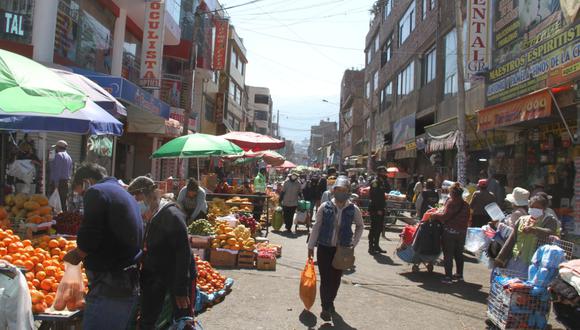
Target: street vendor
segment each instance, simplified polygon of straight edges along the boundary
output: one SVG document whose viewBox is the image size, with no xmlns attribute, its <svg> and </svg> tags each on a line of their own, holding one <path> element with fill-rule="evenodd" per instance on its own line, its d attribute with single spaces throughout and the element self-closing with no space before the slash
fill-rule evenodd
<svg viewBox="0 0 580 330">
<path fill-rule="evenodd" d="M 193 179 L 189 179 L 188 184 L 178 193 L 177 201 L 180 206 L 185 213 L 189 224 L 192 220 L 203 219 L 206 217 L 208 206 L 206 199 L 206 194 L 204 189 L 200 187 L 198 181 L 192 178 Z"/>
<path fill-rule="evenodd" d="M 259 172 L 254 179 L 254 191 L 256 195 L 265 195 L 266 191 L 266 186 L 267 182 L 266 175 L 266 168 L 260 168 Z M 253 216 L 255 220 L 259 222 L 263 212 L 264 203 L 264 199 L 255 199 L 254 202 Z"/>
<path fill-rule="evenodd" d="M 144 254 L 140 276 L 141 290 L 141 298 L 139 318 L 139 329 L 153 329 L 162 310 L 166 294 L 170 294 L 173 308 L 173 319 L 177 320 L 186 317 L 192 317 L 190 293 L 193 278 L 190 273 L 192 258 L 187 232 L 185 215 L 176 203 L 161 201 L 154 181 L 147 177 L 141 176 L 132 181 L 128 189 L 137 201 L 145 203 L 149 209 L 154 210 L 154 214 L 145 232 L 144 245 Z"/>
<path fill-rule="evenodd" d="M 245 178 L 243 182 L 243 184 L 240 193 L 244 195 L 249 195 L 253 194 L 253 191 L 250 180 L 249 178 Z"/>
</svg>

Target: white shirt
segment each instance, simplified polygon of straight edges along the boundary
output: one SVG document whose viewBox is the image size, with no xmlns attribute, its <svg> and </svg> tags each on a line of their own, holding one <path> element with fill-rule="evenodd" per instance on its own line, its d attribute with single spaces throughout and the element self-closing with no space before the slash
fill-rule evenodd
<svg viewBox="0 0 580 330">
<path fill-rule="evenodd" d="M 320 205 L 316 214 L 316 221 L 311 232 L 308 244 L 308 249 L 314 249 L 318 240 L 323 221 L 324 206 Z M 355 229 L 352 243 L 355 248 L 359 242 L 364 230 L 364 224 L 361 211 L 358 206 L 354 205 L 355 211 L 353 221 L 355 225 Z M 335 199 L 332 199 L 332 202 L 337 209 L 335 216 L 334 230 L 332 235 L 331 246 L 333 247 L 337 246 L 339 232 L 336 228 L 340 228 L 342 218 L 341 217 L 344 209 L 353 203 L 348 200 L 342 208 L 337 206 Z"/>
<path fill-rule="evenodd" d="M 18 269 L 2 260 L 3 267 L 13 269 L 17 275 L 13 278 L 0 273 L 0 330 L 6 329 L 9 330 L 15 329 L 22 330 L 34 329 L 34 324 L 31 306 L 31 298 L 25 277 Z"/>
</svg>

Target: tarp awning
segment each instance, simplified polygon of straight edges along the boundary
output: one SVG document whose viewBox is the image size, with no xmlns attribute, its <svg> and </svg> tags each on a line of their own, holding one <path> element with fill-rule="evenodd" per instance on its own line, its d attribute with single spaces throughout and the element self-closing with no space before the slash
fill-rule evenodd
<svg viewBox="0 0 580 330">
<path fill-rule="evenodd" d="M 438 151 L 449 150 L 453 149 L 455 145 L 457 137 L 457 131 L 453 131 L 439 136 L 429 136 L 429 140 L 427 141 L 426 148 L 426 153 L 430 153 Z"/>
<path fill-rule="evenodd" d="M 457 116 L 450 118 L 434 124 L 427 126 L 425 126 L 425 130 L 429 138 L 433 137 L 440 136 L 456 131 L 458 129 Z"/>
<path fill-rule="evenodd" d="M 166 130 L 165 119 L 161 117 L 144 110 L 131 105 L 127 106 L 127 120 L 128 124 L 127 131 L 129 133 L 136 133 L 157 134 L 166 135 Z"/>
</svg>

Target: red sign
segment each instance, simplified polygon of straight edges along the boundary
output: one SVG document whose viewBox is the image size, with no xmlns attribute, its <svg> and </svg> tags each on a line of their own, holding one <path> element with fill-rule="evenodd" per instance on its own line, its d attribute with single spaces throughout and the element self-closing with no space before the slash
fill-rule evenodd
<svg viewBox="0 0 580 330">
<path fill-rule="evenodd" d="M 478 131 L 481 132 L 496 128 L 507 126 L 530 120 L 548 117 L 551 115 L 552 106 L 552 100 L 550 92 L 546 89 L 544 89 L 517 99 L 480 110 L 477 114 L 478 118 Z"/>
<path fill-rule="evenodd" d="M 170 117 L 170 118 L 178 121 L 179 123 L 184 124 L 185 122 L 185 112 L 183 109 L 177 108 L 171 108 Z M 196 130 L 196 120 L 192 118 L 189 118 L 189 122 L 188 127 L 189 130 Z"/>
<path fill-rule="evenodd" d="M 145 18 L 145 24 L 143 34 L 143 41 L 141 61 L 141 66 L 140 85 L 145 88 L 152 89 L 161 89 L 161 74 L 162 66 L 161 62 L 163 54 L 164 18 L 165 9 L 163 0 L 152 0 L 146 3 Z"/>
<path fill-rule="evenodd" d="M 215 23 L 216 30 L 215 39 L 214 49 L 213 64 L 213 70 L 224 70 L 225 68 L 227 48 L 229 25 L 228 20 L 216 20 Z"/>
</svg>

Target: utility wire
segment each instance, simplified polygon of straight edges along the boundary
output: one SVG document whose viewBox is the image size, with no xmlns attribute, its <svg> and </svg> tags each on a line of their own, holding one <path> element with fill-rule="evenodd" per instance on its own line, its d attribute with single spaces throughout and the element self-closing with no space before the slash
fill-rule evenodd
<svg viewBox="0 0 580 330">
<path fill-rule="evenodd" d="M 362 48 L 352 48 L 332 45 L 322 44 L 310 42 L 302 40 L 299 40 L 282 37 L 269 34 L 249 29 L 242 27 L 238 27 L 238 29 L 254 33 L 272 38 L 298 43 L 314 46 L 321 47 L 352 51 L 363 52 Z"/>
<path fill-rule="evenodd" d="M 314 8 L 316 8 L 326 6 L 340 2 L 344 2 L 346 0 L 333 0 L 335 1 L 330 1 L 314 5 L 313 5 L 302 7 L 288 9 L 276 11 L 266 12 L 265 14 L 271 14 L 284 13 L 296 11 L 307 10 Z M 239 15 L 242 16 L 260 16 L 264 14 L 264 13 L 251 13 L 243 14 L 243 13 Z"/>
</svg>

